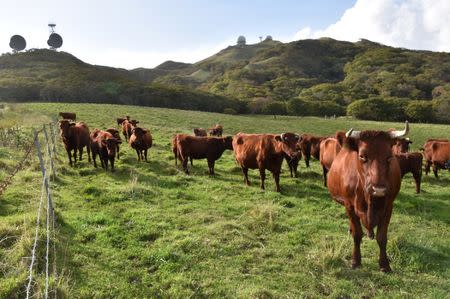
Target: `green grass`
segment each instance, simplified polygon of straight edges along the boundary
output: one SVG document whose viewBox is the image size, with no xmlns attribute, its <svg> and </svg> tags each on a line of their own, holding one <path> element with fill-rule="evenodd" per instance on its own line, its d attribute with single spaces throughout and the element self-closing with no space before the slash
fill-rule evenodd
<svg viewBox="0 0 450 299">
<path fill-rule="evenodd" d="M 350 270 L 352 240 L 348 233 L 348 221 L 343 207 L 332 201 L 322 183 L 318 161 L 313 161 L 310 169 L 306 169 L 302 160 L 299 179 L 291 179 L 284 164 L 281 182 L 282 194 L 274 192 L 273 179 L 268 175 L 266 192 L 260 190 L 257 170 L 251 172 L 252 187 L 244 186 L 241 172 L 229 151 L 216 163 L 216 177 L 208 177 L 206 161 L 196 161 L 190 177 L 175 168 L 170 146 L 171 136 L 175 133 L 190 133 L 194 127 L 207 127 L 219 121 L 224 127 L 225 134 L 263 132 L 307 132 L 322 135 L 334 134 L 335 130 L 403 128 L 403 124 L 336 119 L 256 116 L 235 116 L 187 111 L 112 105 L 68 104 L 27 104 L 15 106 L 15 110 L 49 119 L 60 111 L 73 111 L 93 129 L 114 126 L 116 117 L 130 115 L 140 121 L 140 125 L 150 129 L 154 138 L 154 147 L 149 151 L 150 163 L 138 163 L 134 152 L 125 143 L 121 148 L 122 155 L 115 173 L 95 169 L 84 160 L 73 168 L 68 166 L 66 155 L 60 147 L 59 179 L 52 185 L 58 220 L 58 268 L 62 275 L 57 284 L 60 295 L 72 298 L 144 298 L 161 297 L 272 298 L 327 297 L 334 298 L 389 297 L 448 298 L 450 290 L 450 174 L 442 171 L 440 180 L 424 176 L 421 195 L 415 195 L 412 175 L 404 178 L 401 191 L 395 202 L 388 238 L 388 253 L 394 273 L 384 274 L 378 271 L 378 245 L 364 237 L 362 248 L 363 266 L 357 270 Z M 6 236 L 19 236 L 0 245 L 0 297 L 20 297 L 24 289 L 27 262 L 23 257 L 29 255 L 39 187 L 39 174 L 34 161 L 30 168 L 20 173 L 14 183 L 0 199 L 0 239 Z M 416 151 L 428 137 L 449 137 L 449 126 L 412 123 L 410 136 Z"/>
</svg>

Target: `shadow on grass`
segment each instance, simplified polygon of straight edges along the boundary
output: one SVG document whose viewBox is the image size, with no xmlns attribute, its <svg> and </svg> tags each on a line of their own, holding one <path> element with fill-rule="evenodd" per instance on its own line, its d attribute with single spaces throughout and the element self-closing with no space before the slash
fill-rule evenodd
<svg viewBox="0 0 450 299">
<path fill-rule="evenodd" d="M 450 224 L 450 207 L 449 194 L 434 194 L 431 196 L 429 196 L 430 193 L 423 191 L 420 195 L 400 193 L 395 202 L 395 205 L 399 207 L 397 208 L 394 207 L 394 211 L 402 214 L 414 216 L 418 216 L 430 221 L 440 221 L 447 224 Z"/>
</svg>

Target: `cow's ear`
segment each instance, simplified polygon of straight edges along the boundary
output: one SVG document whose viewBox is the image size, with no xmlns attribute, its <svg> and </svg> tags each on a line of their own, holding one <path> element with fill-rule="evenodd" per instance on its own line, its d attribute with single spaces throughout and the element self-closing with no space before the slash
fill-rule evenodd
<svg viewBox="0 0 450 299">
<path fill-rule="evenodd" d="M 276 140 L 280 142 L 282 141 L 282 139 L 280 135 L 276 135 L 275 137 L 275 141 Z"/>
<path fill-rule="evenodd" d="M 75 126 L 77 124 L 73 122 L 68 125 L 70 126 Z"/>
<path fill-rule="evenodd" d="M 341 147 L 342 147 L 344 143 L 346 138 L 345 133 L 346 132 L 341 131 L 337 131 L 339 132 L 336 132 L 335 138 L 336 138 Z"/>
</svg>

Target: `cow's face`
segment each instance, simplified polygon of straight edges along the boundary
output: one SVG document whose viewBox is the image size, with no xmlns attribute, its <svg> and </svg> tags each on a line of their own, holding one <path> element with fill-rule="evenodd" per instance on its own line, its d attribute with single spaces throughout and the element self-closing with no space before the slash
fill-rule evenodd
<svg viewBox="0 0 450 299">
<path fill-rule="evenodd" d="M 117 145 L 119 142 L 117 139 L 113 138 L 109 138 L 102 140 L 102 144 L 106 147 L 107 151 L 109 157 L 115 157 L 116 153 Z"/>
<path fill-rule="evenodd" d="M 226 136 L 228 137 L 224 137 L 223 139 L 225 147 L 225 149 L 232 150 L 233 150 L 233 144 L 232 146 L 233 138 L 232 136 Z"/>
<path fill-rule="evenodd" d="M 296 134 L 292 133 L 283 133 L 283 134 L 275 136 L 275 139 L 281 147 L 282 151 L 292 159 L 297 157 L 299 154 L 297 149 L 299 140 L 300 140 L 300 136 Z"/>
<path fill-rule="evenodd" d="M 60 134 L 62 137 L 70 135 L 69 134 L 69 129 L 70 127 L 75 125 L 75 123 L 71 122 L 68 120 L 64 119 L 59 121 Z"/>
<path fill-rule="evenodd" d="M 395 141 L 395 143 L 392 148 L 395 155 L 396 154 L 403 153 L 407 153 L 409 150 L 409 145 L 413 142 L 408 139 L 410 138 L 396 138 Z"/>
<path fill-rule="evenodd" d="M 106 130 L 108 132 L 112 134 L 114 138 L 118 139 L 116 140 L 121 140 L 120 135 L 118 130 L 113 128 L 110 128 Z"/>
<path fill-rule="evenodd" d="M 147 132 L 147 130 L 137 127 L 132 130 L 132 134 L 134 134 L 139 141 Z"/>
<path fill-rule="evenodd" d="M 134 127 L 136 127 L 139 122 L 140 121 L 132 120 L 128 122 Z"/>
</svg>

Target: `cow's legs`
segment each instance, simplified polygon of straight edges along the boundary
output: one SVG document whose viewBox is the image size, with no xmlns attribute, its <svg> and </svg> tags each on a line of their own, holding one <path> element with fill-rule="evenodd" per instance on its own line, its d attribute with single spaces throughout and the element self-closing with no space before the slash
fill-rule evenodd
<svg viewBox="0 0 450 299">
<path fill-rule="evenodd" d="M 432 165 L 432 169 L 434 174 L 436 178 L 440 178 L 438 176 L 438 168 L 436 164 L 434 162 Z"/>
<path fill-rule="evenodd" d="M 114 157 L 110 158 L 109 159 L 111 167 L 111 171 L 114 172 L 115 171 L 114 166 Z"/>
<path fill-rule="evenodd" d="M 327 186 L 327 175 L 328 169 L 324 166 L 322 166 L 323 170 L 323 183 L 326 188 Z"/>
<path fill-rule="evenodd" d="M 108 169 L 108 157 L 105 157 L 104 159 L 105 171 L 109 170 Z"/>
<path fill-rule="evenodd" d="M 419 172 L 413 172 L 413 176 L 415 181 L 416 187 L 416 193 L 420 193 L 420 190 L 422 170 L 420 168 Z"/>
<path fill-rule="evenodd" d="M 266 177 L 265 170 L 266 169 L 263 168 L 259 169 L 260 173 L 260 178 L 261 182 L 260 186 L 262 190 L 265 190 L 265 179 Z"/>
<path fill-rule="evenodd" d="M 104 159 L 102 156 L 101 152 L 99 155 L 99 156 L 101 163 L 101 167 L 104 169 L 105 168 Z"/>
<path fill-rule="evenodd" d="M 363 235 L 362 229 L 361 225 L 360 220 L 355 213 L 352 207 L 346 207 L 346 210 L 350 220 L 350 229 L 353 237 L 354 243 L 352 258 L 352 268 L 356 268 L 361 266 L 361 255 L 360 246 Z"/>
<path fill-rule="evenodd" d="M 189 158 L 190 160 L 191 167 L 193 167 L 193 161 L 192 157 Z"/>
<path fill-rule="evenodd" d="M 72 154 L 70 149 L 66 149 L 68 156 L 70 166 L 71 166 L 73 165 L 72 160 Z"/>
<path fill-rule="evenodd" d="M 244 175 L 244 183 L 245 183 L 249 186 L 250 186 L 250 182 L 248 178 L 248 168 L 242 167 L 242 171 Z"/>
<path fill-rule="evenodd" d="M 117 159 L 119 160 L 120 155 L 119 154 L 119 146 L 118 144 L 116 148 L 117 152 Z"/>
<path fill-rule="evenodd" d="M 81 147 L 78 149 L 79 153 L 79 161 L 82 161 L 83 147 Z"/>
<path fill-rule="evenodd" d="M 145 160 L 147 163 L 148 161 L 147 156 L 148 150 L 149 149 L 146 149 L 142 152 L 144 152 Z"/>
<path fill-rule="evenodd" d="M 95 151 L 92 151 L 92 157 L 93 163 L 95 168 L 97 168 L 96 157 L 97 155 Z"/>
<path fill-rule="evenodd" d="M 425 168 L 425 174 L 428 175 L 430 171 L 431 161 L 427 160 L 426 160 L 424 168 Z"/>
<path fill-rule="evenodd" d="M 276 190 L 277 192 L 281 192 L 280 183 L 279 185 L 280 177 L 280 172 L 273 172 L 273 176 L 275 181 L 276 186 Z"/>
<path fill-rule="evenodd" d="M 298 177 L 298 173 L 297 168 L 298 170 L 298 164 L 300 164 L 296 161 L 293 162 L 293 167 L 294 177 L 296 178 Z"/>
<path fill-rule="evenodd" d="M 138 161 L 140 161 L 141 160 L 141 156 L 139 151 L 137 148 L 136 151 L 138 157 Z"/>
<path fill-rule="evenodd" d="M 189 175 L 189 171 L 188 166 L 187 167 L 189 157 L 183 156 L 182 163 L 183 169 L 187 175 Z"/>
<path fill-rule="evenodd" d="M 86 147 L 86 149 L 88 157 L 88 161 L 90 164 L 91 160 L 91 149 L 89 143 Z"/>
<path fill-rule="evenodd" d="M 378 225 L 376 238 L 380 249 L 379 262 L 379 266 L 381 271 L 384 272 L 391 272 L 391 268 L 390 267 L 389 262 L 386 251 L 387 239 L 387 233 L 391 215 L 392 209 L 392 205 L 387 207 L 386 208 L 386 215 L 381 223 Z"/>
<path fill-rule="evenodd" d="M 73 159 L 74 157 L 74 164 L 76 164 L 77 160 L 77 148 L 74 148 Z"/>
<path fill-rule="evenodd" d="M 309 168 L 310 167 L 309 163 L 310 159 L 310 155 L 305 155 L 305 163 L 307 168 Z"/>
<path fill-rule="evenodd" d="M 215 161 L 213 160 L 209 160 L 208 158 L 208 163 L 209 173 L 210 175 L 214 175 L 215 173 L 214 174 L 214 169 Z"/>
</svg>

